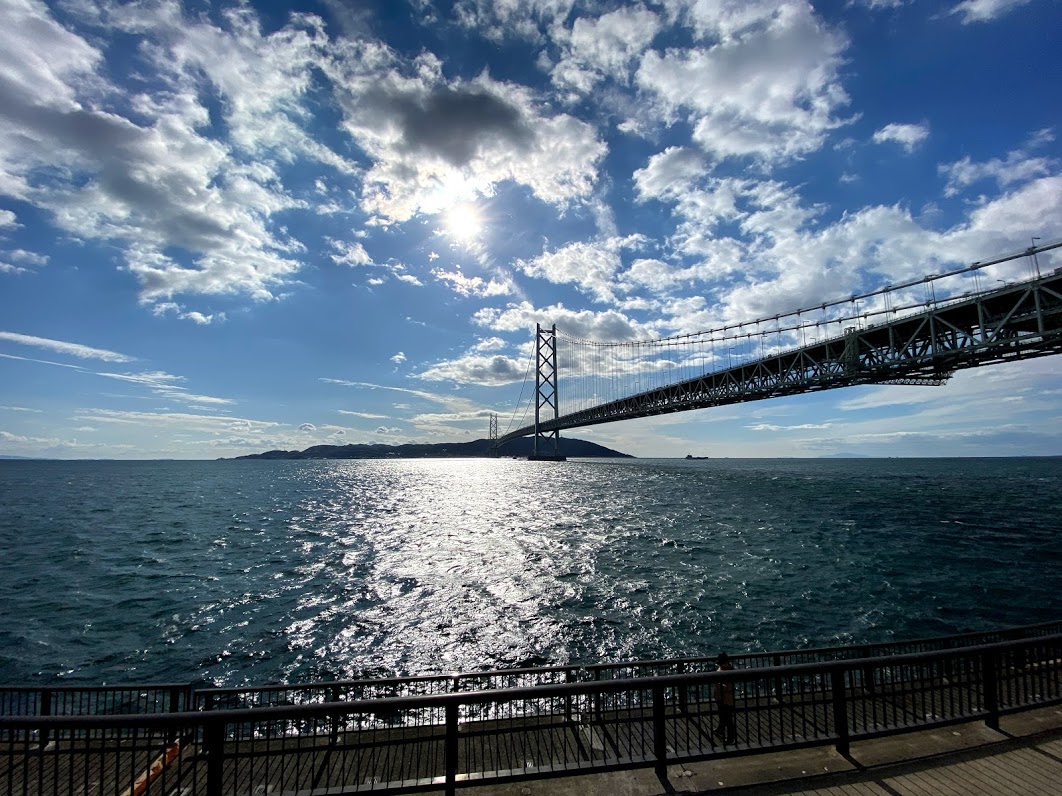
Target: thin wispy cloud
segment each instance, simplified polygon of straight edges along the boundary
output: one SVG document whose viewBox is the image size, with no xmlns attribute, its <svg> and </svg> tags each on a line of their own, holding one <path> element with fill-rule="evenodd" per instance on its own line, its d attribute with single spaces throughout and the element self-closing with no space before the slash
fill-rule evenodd
<svg viewBox="0 0 1062 796">
<path fill-rule="evenodd" d="M 39 348 L 81 359 L 92 359 L 104 361 L 121 363 L 135 361 L 133 357 L 116 352 L 80 344 L 5 331 L 0 331 L 0 341 L 7 341 L 18 345 Z"/>
</svg>

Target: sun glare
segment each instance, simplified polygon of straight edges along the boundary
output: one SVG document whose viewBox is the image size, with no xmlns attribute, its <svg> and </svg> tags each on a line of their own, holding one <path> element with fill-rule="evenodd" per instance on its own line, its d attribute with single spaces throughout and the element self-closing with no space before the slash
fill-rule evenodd
<svg viewBox="0 0 1062 796">
<path fill-rule="evenodd" d="M 465 243 L 472 242 L 479 238 L 483 230 L 483 217 L 476 206 L 468 204 L 457 204 L 448 209 L 444 216 L 444 225 L 447 235 L 454 240 Z"/>
</svg>

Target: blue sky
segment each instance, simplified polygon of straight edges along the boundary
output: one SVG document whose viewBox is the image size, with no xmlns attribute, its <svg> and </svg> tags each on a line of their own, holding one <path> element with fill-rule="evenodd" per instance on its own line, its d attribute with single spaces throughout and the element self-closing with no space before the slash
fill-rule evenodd
<svg viewBox="0 0 1062 796">
<path fill-rule="evenodd" d="M 659 338 L 795 309 L 1062 237 L 1062 119 L 1059 115 L 1061 6 L 1052 0 L 860 0 L 812 4 L 799 0 L 667 0 L 637 3 L 497 0 L 259 3 L 4 0 L 0 22 L 0 454 L 70 458 L 207 458 L 325 443 L 469 440 L 487 435 L 489 412 L 498 412 L 504 432 L 519 398 L 536 321 L 600 342 Z M 816 456 L 848 452 L 882 456 L 1062 454 L 1062 370 L 1054 358 L 958 373 L 946 387 L 866 387 L 595 427 L 577 435 L 639 455 Z M 1021 261 L 996 268 L 994 279 L 1028 276 Z"/>
</svg>

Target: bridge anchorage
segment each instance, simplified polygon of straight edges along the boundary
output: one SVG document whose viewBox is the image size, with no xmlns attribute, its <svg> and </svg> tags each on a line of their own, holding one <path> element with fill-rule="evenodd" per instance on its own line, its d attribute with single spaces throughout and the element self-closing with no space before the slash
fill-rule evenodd
<svg viewBox="0 0 1062 796">
<path fill-rule="evenodd" d="M 560 460 L 559 433 L 566 429 L 858 385 L 943 385 L 957 370 L 1062 353 L 1062 267 L 1043 275 L 1037 254 L 1062 247 L 1061 240 L 983 262 L 778 315 L 704 331 L 654 340 L 612 343 L 576 339 L 540 325 L 536 327 L 534 422 L 491 438 L 493 451 L 516 437 L 535 436 L 532 458 Z M 1028 257 L 1030 278 L 1007 282 L 991 267 Z M 564 379 L 565 412 L 560 408 L 560 380 Z"/>
</svg>

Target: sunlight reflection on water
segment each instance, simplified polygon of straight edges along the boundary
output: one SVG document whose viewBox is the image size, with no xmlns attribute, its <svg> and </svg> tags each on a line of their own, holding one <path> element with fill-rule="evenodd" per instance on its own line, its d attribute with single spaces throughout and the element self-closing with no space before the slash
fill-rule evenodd
<svg viewBox="0 0 1062 796">
<path fill-rule="evenodd" d="M 0 563 L 0 681 L 19 682 L 58 675 L 94 681 L 204 679 L 227 684 L 706 654 L 721 649 L 756 649 L 884 640 L 1056 618 L 1062 579 L 1062 536 L 1049 498 L 1062 484 L 1062 461 L 963 463 L 760 461 L 530 463 L 510 460 L 398 460 L 392 461 L 93 463 L 32 463 L 0 468 L 0 486 L 18 498 L 0 505 L 0 543 L 20 554 Z M 1044 564 L 1035 579 L 1026 578 L 1029 561 Z"/>
</svg>

